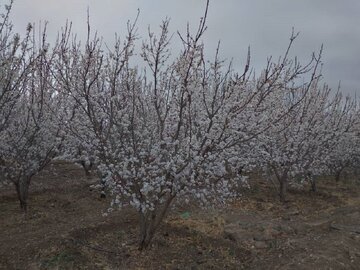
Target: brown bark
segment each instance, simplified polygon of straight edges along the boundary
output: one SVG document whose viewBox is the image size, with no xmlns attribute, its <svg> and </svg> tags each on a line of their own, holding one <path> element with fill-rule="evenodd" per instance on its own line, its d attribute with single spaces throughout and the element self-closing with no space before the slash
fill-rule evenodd
<svg viewBox="0 0 360 270">
<path fill-rule="evenodd" d="M 139 250 L 144 250 L 148 248 L 158 228 L 166 214 L 169 207 L 171 203 L 175 196 L 173 195 L 169 195 L 169 196 L 163 204 L 156 207 L 153 211 L 149 211 L 144 213 L 140 211 L 140 225 Z"/>
<path fill-rule="evenodd" d="M 279 181 L 280 182 L 279 197 L 281 202 L 285 202 L 288 200 L 286 200 L 287 184 L 287 178 L 284 176 L 282 176 Z"/>
<path fill-rule="evenodd" d="M 288 169 L 283 169 L 285 170 L 281 172 L 275 167 L 277 166 L 272 166 L 272 169 L 279 183 L 279 198 L 281 202 L 285 202 L 287 201 L 286 197 L 288 177 Z"/>
<path fill-rule="evenodd" d="M 335 180 L 337 183 L 340 182 L 341 172 L 342 171 L 337 171 L 335 175 Z"/>
<path fill-rule="evenodd" d="M 28 208 L 28 203 L 27 205 L 28 195 L 30 183 L 31 178 L 29 177 L 23 177 L 25 178 L 20 178 L 18 182 L 15 183 L 15 186 L 18 198 L 20 204 L 20 208 L 26 215 Z"/>
<path fill-rule="evenodd" d="M 340 180 L 341 175 L 344 169 L 345 169 L 345 165 L 344 167 L 342 167 L 336 171 L 335 176 L 335 181 L 338 183 Z"/>
<path fill-rule="evenodd" d="M 317 192 L 317 185 L 315 177 L 312 177 L 311 182 L 311 191 L 315 193 Z"/>
</svg>

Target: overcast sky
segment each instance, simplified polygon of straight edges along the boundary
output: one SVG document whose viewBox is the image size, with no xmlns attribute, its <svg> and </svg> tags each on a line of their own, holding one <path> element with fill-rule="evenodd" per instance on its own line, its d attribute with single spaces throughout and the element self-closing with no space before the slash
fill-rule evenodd
<svg viewBox="0 0 360 270">
<path fill-rule="evenodd" d="M 278 57 L 284 53 L 293 27 L 301 33 L 292 50 L 292 55 L 296 55 L 304 63 L 309 60 L 313 51 L 318 51 L 321 45 L 324 44 L 323 60 L 324 64 L 323 73 L 324 79 L 331 87 L 336 89 L 340 79 L 342 91 L 346 93 L 360 95 L 360 0 L 222 0 L 211 0 L 208 18 L 208 29 L 205 35 L 204 40 L 207 52 L 213 52 L 220 39 L 222 56 L 227 59 L 234 59 L 235 67 L 242 71 L 246 56 L 247 46 L 251 46 L 251 65 L 258 73 L 265 64 L 268 56 Z M 127 20 L 135 19 L 138 7 L 141 11 L 138 26 L 138 33 L 144 38 L 149 24 L 155 30 L 165 17 L 171 17 L 171 30 L 185 32 L 187 21 L 195 28 L 199 19 L 203 15 L 205 0 L 15 0 L 12 12 L 12 19 L 17 32 L 23 33 L 28 22 L 49 21 L 48 30 L 50 40 L 54 39 L 58 30 L 68 20 L 73 22 L 73 30 L 83 37 L 86 30 L 87 7 L 90 11 L 92 29 L 97 29 L 106 43 L 111 44 L 114 39 L 115 32 L 123 36 Z M 175 49 L 178 45 L 179 41 L 176 36 L 173 41 Z"/>
</svg>

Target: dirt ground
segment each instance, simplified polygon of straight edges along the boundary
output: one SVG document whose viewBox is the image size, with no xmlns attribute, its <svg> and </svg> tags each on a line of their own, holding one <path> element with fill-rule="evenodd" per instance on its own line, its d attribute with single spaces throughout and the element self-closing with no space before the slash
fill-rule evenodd
<svg viewBox="0 0 360 270">
<path fill-rule="evenodd" d="M 255 177 L 251 189 L 242 191 L 241 196 L 228 207 L 203 209 L 193 206 L 184 206 L 172 209 L 155 238 L 150 250 L 139 252 L 136 245 L 137 233 L 136 213 L 130 209 L 115 211 L 107 216 L 103 216 L 110 204 L 110 199 L 101 199 L 98 191 L 89 187 L 96 179 L 86 179 L 81 168 L 65 162 L 55 162 L 34 179 L 30 192 L 29 211 L 26 220 L 21 213 L 12 187 L 4 188 L 0 191 L 0 269 L 252 269 L 360 269 L 360 183 L 356 180 L 336 183 L 331 179 L 319 179 L 319 194 L 312 194 L 305 189 L 292 189 L 289 193 L 289 202 L 285 204 L 278 203 L 275 190 L 270 183 Z"/>
</svg>

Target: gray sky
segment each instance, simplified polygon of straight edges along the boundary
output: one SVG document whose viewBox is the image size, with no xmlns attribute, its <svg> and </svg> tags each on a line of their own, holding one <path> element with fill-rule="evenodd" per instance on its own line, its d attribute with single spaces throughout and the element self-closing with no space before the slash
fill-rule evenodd
<svg viewBox="0 0 360 270">
<path fill-rule="evenodd" d="M 235 69 L 242 71 L 246 56 L 247 46 L 251 46 L 251 64 L 258 73 L 265 64 L 267 57 L 271 55 L 276 58 L 284 53 L 293 27 L 301 33 L 292 50 L 292 56 L 296 55 L 304 63 L 309 59 L 313 51 L 318 51 L 323 42 L 324 46 L 323 60 L 324 64 L 323 73 L 324 79 L 331 87 L 336 89 L 340 79 L 342 92 L 360 95 L 360 0 L 354 0 L 220 0 L 211 0 L 208 18 L 208 29 L 204 38 L 205 45 L 210 57 L 215 50 L 218 40 L 221 40 L 221 56 L 227 59 L 234 59 Z M 90 11 L 92 29 L 97 30 L 107 44 L 111 44 L 114 39 L 114 31 L 123 36 L 127 20 L 135 19 L 138 7 L 141 11 L 138 26 L 140 36 L 145 36 L 148 24 L 155 30 L 165 17 L 171 17 L 171 30 L 184 32 L 188 21 L 195 29 L 199 19 L 203 15 L 205 0 L 60 0 L 15 0 L 12 12 L 12 18 L 16 31 L 22 33 L 28 22 L 49 21 L 48 31 L 50 40 L 54 39 L 57 32 L 67 19 L 73 22 L 73 30 L 82 37 L 86 31 L 86 17 L 88 6 Z M 173 40 L 174 48 L 178 48 L 179 41 L 176 36 Z"/>
</svg>

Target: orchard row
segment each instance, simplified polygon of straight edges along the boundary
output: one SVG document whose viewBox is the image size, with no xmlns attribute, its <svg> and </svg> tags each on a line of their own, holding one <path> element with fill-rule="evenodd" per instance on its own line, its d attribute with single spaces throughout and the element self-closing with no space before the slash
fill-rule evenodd
<svg viewBox="0 0 360 270">
<path fill-rule="evenodd" d="M 355 100 L 343 97 L 340 92 L 334 92 L 321 82 L 321 49 L 304 66 L 295 59 L 289 59 L 289 52 L 297 35 L 293 33 L 283 57 L 274 62 L 271 57 L 258 77 L 250 69 L 250 49 L 243 73 L 236 73 L 230 64 L 220 58 L 218 49 L 214 59 L 208 60 L 204 54 L 203 34 L 206 30 L 206 12 L 195 33 L 188 32 L 172 38 L 168 28 L 170 21 L 163 21 L 158 35 L 149 30 L 148 36 L 140 41 L 136 31 L 136 21 L 128 24 L 128 31 L 123 39 L 117 38 L 112 48 L 105 47 L 100 38 L 89 31 L 87 40 L 83 44 L 75 39 L 69 24 L 65 27 L 54 44 L 48 44 L 45 29 L 40 43 L 35 41 L 33 27 L 29 24 L 25 38 L 13 33 L 9 15 L 11 7 L 7 6 L 0 27 L 0 184 L 11 183 L 15 186 L 22 210 L 26 211 L 30 180 L 55 158 L 82 162 L 85 168 L 93 164 L 106 188 L 110 190 L 115 205 L 131 205 L 138 211 L 140 232 L 139 249 L 146 248 L 172 203 L 197 200 L 204 205 L 211 203 L 223 203 L 237 196 L 237 187 L 247 181 L 246 175 L 251 171 L 264 172 L 278 180 L 280 200 L 285 201 L 287 185 L 296 182 L 309 181 L 316 192 L 316 176 L 331 172 L 339 174 L 344 167 L 357 164 L 359 154 L 358 111 Z M 177 55 L 171 55 L 171 42 L 181 42 L 183 50 Z"/>
</svg>

